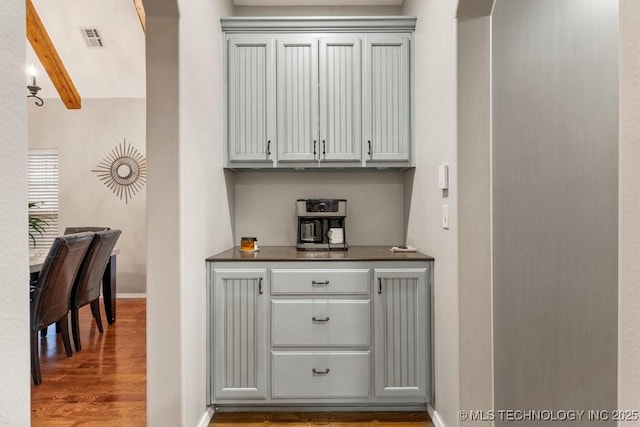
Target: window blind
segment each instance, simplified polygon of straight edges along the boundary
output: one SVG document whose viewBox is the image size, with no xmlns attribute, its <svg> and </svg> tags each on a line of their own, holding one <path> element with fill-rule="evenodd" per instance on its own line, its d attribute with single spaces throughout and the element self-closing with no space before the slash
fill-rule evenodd
<svg viewBox="0 0 640 427">
<path fill-rule="evenodd" d="M 29 231 L 35 237 L 36 243 L 35 249 L 31 237 L 29 244 L 31 249 L 37 250 L 42 249 L 48 250 L 54 240 L 59 234 L 58 218 L 59 214 L 58 193 L 58 157 L 57 150 L 29 150 L 28 163 L 28 199 L 30 206 L 35 203 L 29 210 L 29 215 L 44 220 L 43 226 L 44 230 L 41 234 L 30 227 Z"/>
</svg>

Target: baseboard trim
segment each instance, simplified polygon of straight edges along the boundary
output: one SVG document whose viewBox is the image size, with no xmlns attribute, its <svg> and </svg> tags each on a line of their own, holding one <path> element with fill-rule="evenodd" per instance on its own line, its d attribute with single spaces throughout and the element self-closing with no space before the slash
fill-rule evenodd
<svg viewBox="0 0 640 427">
<path fill-rule="evenodd" d="M 434 425 L 434 427 L 446 427 L 446 426 L 439 415 L 433 408 L 431 404 L 427 404 L 427 410 L 432 421 Z"/>
<path fill-rule="evenodd" d="M 404 405 L 400 406 L 395 404 L 372 403 L 356 405 L 352 404 L 334 404 L 312 403 L 296 404 L 286 403 L 282 404 L 272 403 L 267 405 L 263 405 L 249 404 L 245 405 L 233 404 L 228 405 L 224 404 L 214 404 L 215 411 L 220 414 L 249 412 L 252 413 L 267 413 L 271 412 L 292 413 L 320 413 L 325 412 L 329 413 L 354 412 L 389 412 L 399 414 L 403 412 L 418 412 L 422 413 L 426 412 L 426 408 L 424 404 L 420 405 Z"/>
<path fill-rule="evenodd" d="M 214 414 L 214 410 L 212 407 L 208 407 L 206 411 L 202 416 L 197 426 L 198 427 L 205 427 L 209 426 L 212 418 Z"/>
<path fill-rule="evenodd" d="M 123 299 L 146 299 L 147 297 L 146 293 L 116 293 L 116 298 Z"/>
</svg>

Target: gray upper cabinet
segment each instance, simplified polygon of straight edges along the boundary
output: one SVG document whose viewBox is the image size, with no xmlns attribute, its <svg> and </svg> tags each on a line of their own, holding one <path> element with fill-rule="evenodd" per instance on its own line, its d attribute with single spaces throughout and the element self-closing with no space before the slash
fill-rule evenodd
<svg viewBox="0 0 640 427">
<path fill-rule="evenodd" d="M 221 18 L 221 24 L 227 40 L 226 63 L 226 166 L 232 168 L 364 168 L 409 167 L 413 165 L 411 42 L 416 21 L 416 17 L 315 17 L 311 18 L 249 17 Z"/>
<path fill-rule="evenodd" d="M 228 38 L 227 73 L 228 83 L 227 87 L 228 153 L 228 163 L 241 162 L 272 163 L 275 138 L 275 44 L 273 36 L 235 35 Z"/>
<path fill-rule="evenodd" d="M 362 100 L 361 96 L 362 76 L 362 37 L 351 35 L 342 35 L 334 37 L 320 38 L 320 133 L 322 146 L 321 161 L 361 161 L 361 122 Z"/>
<path fill-rule="evenodd" d="M 317 162 L 318 141 L 318 47 L 316 38 L 302 35 L 284 35 L 278 37 L 277 46 L 277 81 L 278 161 L 283 162 Z"/>
<path fill-rule="evenodd" d="M 406 162 L 410 161 L 411 148 L 410 85 L 410 40 L 409 36 L 401 34 L 368 35 L 365 39 L 364 72 L 363 127 L 366 143 L 366 153 L 365 160 L 369 163 L 392 161 Z"/>
</svg>

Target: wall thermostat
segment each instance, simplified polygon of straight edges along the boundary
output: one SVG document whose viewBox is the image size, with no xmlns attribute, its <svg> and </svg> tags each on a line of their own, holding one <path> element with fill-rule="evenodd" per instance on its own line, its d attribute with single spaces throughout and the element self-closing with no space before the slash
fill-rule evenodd
<svg viewBox="0 0 640 427">
<path fill-rule="evenodd" d="M 448 165 L 446 164 L 441 164 L 438 168 L 438 188 L 442 190 L 450 188 L 449 187 L 449 176 Z"/>
</svg>

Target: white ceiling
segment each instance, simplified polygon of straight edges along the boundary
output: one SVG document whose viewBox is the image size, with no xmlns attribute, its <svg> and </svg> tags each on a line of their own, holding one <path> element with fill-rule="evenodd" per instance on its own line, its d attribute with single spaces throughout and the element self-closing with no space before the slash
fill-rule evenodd
<svg viewBox="0 0 640 427">
<path fill-rule="evenodd" d="M 398 6 L 402 4 L 403 0 L 233 0 L 233 4 L 239 6 L 379 6 L 383 5 L 394 6 Z"/>
<path fill-rule="evenodd" d="M 142 98 L 146 97 L 145 54 L 145 37 L 132 0 L 33 0 L 34 5 L 68 72 L 82 98 Z M 33 64 L 37 70 L 37 83 L 42 89 L 39 95 L 44 98 L 57 98 L 58 94 L 27 40 L 27 66 Z M 80 30 L 83 26 L 98 28 L 103 40 L 104 48 L 90 48 L 86 46 Z"/>
<path fill-rule="evenodd" d="M 67 70 L 79 93 L 81 98 L 144 98 L 146 94 L 145 57 L 145 38 L 132 0 L 33 0 L 34 5 Z M 242 6 L 362 6 L 371 5 L 401 5 L 403 0 L 233 0 L 234 5 Z M 37 83 L 42 89 L 39 94 L 42 98 L 59 98 L 56 91 L 27 40 L 27 66 L 34 65 L 37 70 Z M 80 30 L 83 26 L 97 28 L 102 36 L 104 44 L 104 48 L 90 48 L 85 45 Z"/>
</svg>

